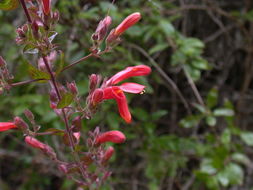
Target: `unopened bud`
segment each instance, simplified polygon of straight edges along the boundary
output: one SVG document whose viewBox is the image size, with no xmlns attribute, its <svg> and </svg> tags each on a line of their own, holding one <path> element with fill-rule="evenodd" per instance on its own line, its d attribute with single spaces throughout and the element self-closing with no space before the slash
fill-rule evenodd
<svg viewBox="0 0 253 190">
<path fill-rule="evenodd" d="M 72 131 L 75 132 L 79 132 L 81 130 L 82 126 L 82 121 L 81 116 L 76 116 L 72 121 Z"/>
<path fill-rule="evenodd" d="M 25 131 L 29 129 L 29 127 L 25 121 L 21 118 L 19 117 L 15 117 L 14 120 L 15 125 L 20 129 Z"/>
<path fill-rule="evenodd" d="M 67 86 L 71 93 L 75 95 L 78 94 L 78 89 L 76 85 L 75 81 L 74 81 L 70 83 L 67 83 Z"/>
<path fill-rule="evenodd" d="M 17 33 L 19 37 L 24 38 L 25 36 L 25 35 L 24 31 L 20 28 L 19 27 L 16 31 L 16 33 Z"/>
<path fill-rule="evenodd" d="M 24 113 L 28 120 L 29 119 L 30 121 L 34 121 L 34 116 L 32 112 L 28 109 L 27 108 L 24 112 Z"/>
<path fill-rule="evenodd" d="M 134 13 L 133 13 L 127 17 L 122 21 L 120 25 L 117 26 L 114 33 L 116 34 L 114 35 L 120 35 L 130 27 L 132 26 L 141 19 L 141 14 L 138 12 Z"/>
<path fill-rule="evenodd" d="M 55 90 L 51 90 L 50 93 L 50 101 L 53 102 L 57 102 L 58 101 L 57 92 L 56 94 Z"/>
<path fill-rule="evenodd" d="M 89 87 L 90 91 L 96 90 L 95 89 L 97 86 L 100 80 L 100 76 L 95 74 L 91 74 L 93 75 L 90 75 L 89 80 Z"/>
<path fill-rule="evenodd" d="M 59 170 L 65 174 L 69 173 L 68 172 L 68 169 L 66 165 L 67 164 L 59 164 L 58 167 Z"/>
<path fill-rule="evenodd" d="M 56 157 L 56 154 L 52 148 L 48 145 L 45 144 L 41 142 L 35 138 L 30 136 L 26 136 L 25 139 L 26 144 L 34 148 L 39 149 L 49 156 L 53 159 L 57 158 Z"/>
<path fill-rule="evenodd" d="M 33 21 L 31 26 L 34 37 L 36 38 L 40 37 L 37 35 L 39 35 L 38 30 L 39 32 L 39 26 L 36 20 Z"/>
<path fill-rule="evenodd" d="M 100 103 L 103 99 L 103 97 L 104 93 L 102 89 L 99 88 L 95 90 L 92 95 L 91 102 L 93 106 L 95 106 Z"/>
<path fill-rule="evenodd" d="M 53 19 L 56 24 L 58 22 L 60 17 L 60 13 L 57 11 L 56 10 L 53 14 Z"/>
<path fill-rule="evenodd" d="M 106 142 L 119 143 L 123 143 L 126 139 L 125 135 L 121 132 L 116 130 L 112 131 L 110 131 L 103 133 L 96 138 L 96 144 L 101 144 Z"/>
<path fill-rule="evenodd" d="M 2 56 L 0 56 L 0 68 L 1 68 L 5 67 L 6 63 Z"/>
<path fill-rule="evenodd" d="M 95 32 L 92 36 L 92 40 L 97 41 L 99 42 L 103 40 L 105 36 L 112 21 L 112 20 L 110 16 L 106 16 L 103 20 L 100 21 L 97 28 Z"/>
<path fill-rule="evenodd" d="M 115 151 L 113 147 L 111 146 L 105 151 L 104 155 L 102 159 L 102 163 L 105 164 L 106 164 L 113 155 Z"/>
</svg>

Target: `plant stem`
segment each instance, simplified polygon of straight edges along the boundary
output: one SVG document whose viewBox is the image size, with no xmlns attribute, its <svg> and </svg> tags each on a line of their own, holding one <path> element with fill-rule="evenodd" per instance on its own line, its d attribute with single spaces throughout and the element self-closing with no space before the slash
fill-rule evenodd
<svg viewBox="0 0 253 190">
<path fill-rule="evenodd" d="M 62 72 L 70 68 L 83 61 L 89 58 L 90 57 L 94 56 L 94 54 L 88 54 L 88 55 L 82 58 L 67 66 L 62 69 L 61 72 Z"/>
<path fill-rule="evenodd" d="M 39 81 L 45 80 L 47 79 L 33 79 L 31 80 L 23 81 L 15 83 L 10 84 L 10 86 L 15 87 L 15 86 L 19 86 L 23 85 L 28 84 Z"/>
<path fill-rule="evenodd" d="M 32 21 L 31 17 L 27 8 L 24 0 L 19 0 L 22 6 L 26 16 L 29 23 L 32 23 Z"/>
<path fill-rule="evenodd" d="M 62 110 L 63 117 L 65 126 L 67 131 L 68 138 L 70 143 L 71 150 L 73 154 L 75 160 L 78 165 L 83 177 L 83 178 L 87 180 L 87 176 L 84 169 L 82 164 L 80 163 L 80 159 L 78 154 L 75 151 L 75 146 L 72 132 L 70 128 L 69 123 L 67 118 L 66 113 L 64 108 L 60 109 Z M 45 56 L 42 57 L 47 70 L 51 77 L 51 80 L 56 92 L 57 96 L 60 102 L 61 99 L 61 96 L 57 85 L 55 77 L 51 69 Z"/>
</svg>

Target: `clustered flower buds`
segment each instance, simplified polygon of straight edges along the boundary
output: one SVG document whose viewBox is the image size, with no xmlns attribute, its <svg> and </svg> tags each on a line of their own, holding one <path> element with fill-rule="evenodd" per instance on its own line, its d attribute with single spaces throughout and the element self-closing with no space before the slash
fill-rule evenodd
<svg viewBox="0 0 253 190">
<path fill-rule="evenodd" d="M 17 35 L 16 40 L 17 44 L 25 45 L 24 53 L 39 53 L 39 57 L 35 68 L 31 65 L 31 74 L 33 78 L 45 81 L 50 85 L 49 96 L 50 102 L 50 106 L 54 111 L 64 122 L 66 129 L 49 129 L 44 132 L 39 132 L 40 126 L 36 125 L 33 113 L 28 109 L 24 112 L 30 126 L 20 117 L 15 117 L 13 122 L 0 122 L 0 132 L 15 129 L 22 131 L 25 137 L 24 141 L 29 146 L 41 151 L 57 164 L 59 170 L 65 174 L 79 185 L 84 185 L 88 187 L 94 184 L 99 185 L 112 174 L 105 169 L 115 150 L 113 146 L 106 147 L 106 143 L 110 142 L 118 144 L 126 142 L 126 137 L 121 131 L 115 130 L 108 131 L 101 133 L 99 126 L 93 131 L 88 132 L 89 138 L 81 138 L 82 126 L 82 122 L 83 118 L 90 118 L 98 109 L 100 104 L 105 100 L 112 99 L 116 101 L 119 113 L 126 123 L 130 123 L 133 119 L 129 110 L 125 92 L 137 94 L 144 92 L 145 85 L 129 82 L 118 84 L 122 81 L 132 77 L 148 75 L 151 71 L 150 67 L 143 65 L 128 67 L 117 73 L 109 79 L 105 78 L 102 83 L 101 76 L 96 74 L 89 75 L 89 92 L 86 101 L 86 107 L 83 107 L 75 81 L 68 83 L 65 86 L 58 82 L 56 77 L 66 68 L 55 68 L 54 63 L 57 57 L 57 46 L 51 42 L 57 34 L 53 29 L 58 20 L 60 15 L 58 11 L 52 11 L 51 4 L 51 0 L 41 0 L 37 1 L 38 5 L 34 5 L 32 0 L 25 0 L 30 5 L 27 9 L 23 3 L 29 22 L 20 27 L 16 31 Z M 141 18 L 141 14 L 137 12 L 125 18 L 116 28 L 112 29 L 108 35 L 108 31 L 113 19 L 109 15 L 101 20 L 92 36 L 93 44 L 90 55 L 93 56 L 101 56 L 101 52 L 107 52 L 120 41 L 120 36 L 130 27 L 137 23 Z M 42 135 L 56 135 L 60 136 L 66 146 L 71 147 L 71 152 L 75 158 L 74 162 L 69 162 L 58 160 L 54 149 L 50 146 L 38 140 L 37 137 Z M 0 55 L 0 92 L 5 89 L 11 86 L 9 82 L 12 78 L 6 66 L 5 60 Z M 89 170 L 90 164 L 100 168 L 94 172 Z M 104 51 L 99 49 L 104 40 L 106 47 Z M 71 174 L 81 174 L 84 179 L 77 178 Z M 87 149 L 82 148 L 79 144 L 86 143 Z M 19 82 L 26 85 L 27 81 Z M 103 172 L 101 174 L 96 171 Z"/>
</svg>

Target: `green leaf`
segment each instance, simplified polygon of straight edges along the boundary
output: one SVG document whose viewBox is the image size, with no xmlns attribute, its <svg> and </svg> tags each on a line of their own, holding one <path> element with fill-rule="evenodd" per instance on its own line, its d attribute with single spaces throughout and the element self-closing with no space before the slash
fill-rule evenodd
<svg viewBox="0 0 253 190">
<path fill-rule="evenodd" d="M 74 95 L 72 93 L 68 92 L 64 94 L 63 94 L 61 99 L 57 105 L 57 108 L 60 109 L 65 108 L 63 107 L 69 106 L 72 102 L 74 98 Z"/>
<path fill-rule="evenodd" d="M 244 143 L 250 146 L 253 146 L 253 133 L 251 132 L 242 132 L 240 135 L 240 137 Z"/>
<path fill-rule="evenodd" d="M 222 134 L 221 137 L 221 141 L 222 143 L 227 145 L 228 144 L 231 142 L 231 134 L 230 130 L 226 129 L 225 129 Z"/>
<path fill-rule="evenodd" d="M 28 44 L 23 48 L 23 52 L 29 54 L 37 54 L 39 51 L 34 45 Z"/>
<path fill-rule="evenodd" d="M 217 121 L 215 117 L 211 116 L 207 116 L 205 120 L 206 120 L 206 122 L 208 125 L 213 127 L 214 126 L 215 126 Z"/>
<path fill-rule="evenodd" d="M 218 92 L 217 88 L 212 88 L 209 92 L 206 99 L 207 104 L 208 108 L 214 108 L 212 107 L 216 106 L 218 99 Z"/>
<path fill-rule="evenodd" d="M 233 153 L 231 157 L 232 159 L 233 160 L 239 163 L 244 164 L 247 166 L 251 163 L 250 159 L 244 154 L 240 153 L 234 153 L 234 155 Z"/>
<path fill-rule="evenodd" d="M 149 54 L 151 54 L 161 51 L 165 49 L 169 46 L 168 43 L 160 43 L 156 45 L 149 50 Z"/>
<path fill-rule="evenodd" d="M 169 22 L 166 20 L 161 20 L 159 24 L 160 24 L 160 27 L 162 30 L 166 35 L 171 36 L 175 34 L 175 29 L 173 25 Z"/>
<path fill-rule="evenodd" d="M 180 121 L 179 124 L 181 126 L 185 128 L 190 128 L 195 126 L 198 125 L 198 124 L 200 120 L 199 116 L 191 115 L 188 116 Z"/>
<path fill-rule="evenodd" d="M 234 163 L 229 163 L 225 168 L 225 169 L 218 173 L 217 177 L 222 186 L 228 186 L 229 184 L 232 185 L 241 185 L 243 181 L 244 174 L 242 168 L 238 165 Z"/>
<path fill-rule="evenodd" d="M 18 0 L 1 0 L 0 3 L 0 10 L 7 10 L 5 11 L 16 9 L 17 8 L 19 3 Z"/>
<path fill-rule="evenodd" d="M 232 109 L 224 108 L 219 108 L 215 109 L 213 113 L 215 117 L 216 116 L 233 116 L 234 115 L 234 111 Z"/>
<path fill-rule="evenodd" d="M 193 103 L 193 106 L 197 109 L 199 109 L 197 110 L 201 113 L 206 113 L 206 111 L 207 111 L 205 107 L 199 104 L 195 103 Z"/>
<path fill-rule="evenodd" d="M 36 79 L 44 79 L 49 80 L 50 78 L 50 77 L 49 73 L 42 71 L 41 71 L 32 65 L 28 63 L 27 64 L 28 68 L 28 72 L 31 77 L 31 78 Z M 44 80 L 43 82 L 45 82 Z"/>
</svg>

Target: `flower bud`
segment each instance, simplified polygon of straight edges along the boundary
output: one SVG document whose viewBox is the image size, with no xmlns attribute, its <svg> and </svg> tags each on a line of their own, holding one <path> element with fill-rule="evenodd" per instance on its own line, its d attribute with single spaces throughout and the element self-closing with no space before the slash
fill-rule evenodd
<svg viewBox="0 0 253 190">
<path fill-rule="evenodd" d="M 99 88 L 97 89 L 92 93 L 91 103 L 94 107 L 95 106 L 100 103 L 103 99 L 103 94 L 104 94 L 102 89 Z"/>
<path fill-rule="evenodd" d="M 97 86 L 100 80 L 100 76 L 95 74 L 92 74 L 89 78 L 89 87 L 90 91 L 96 90 L 95 89 Z"/>
<path fill-rule="evenodd" d="M 60 164 L 59 163 L 58 168 L 62 173 L 67 174 L 68 173 L 68 169 L 66 165 L 67 164 Z"/>
<path fill-rule="evenodd" d="M 0 68 L 1 68 L 5 67 L 6 63 L 2 56 L 0 56 Z"/>
<path fill-rule="evenodd" d="M 99 42 L 103 40 L 107 32 L 109 27 L 111 24 L 112 20 L 110 16 L 106 16 L 103 20 L 100 21 L 97 28 L 95 32 L 92 36 L 92 40 L 97 41 Z"/>
<path fill-rule="evenodd" d="M 48 145 L 45 144 L 41 142 L 35 138 L 30 136 L 26 136 L 25 139 L 26 144 L 34 148 L 39 149 L 49 156 L 53 159 L 57 158 L 56 157 L 56 154 L 52 148 Z"/>
<path fill-rule="evenodd" d="M 19 117 L 15 117 L 14 120 L 15 125 L 20 129 L 24 131 L 28 130 L 29 128 L 29 127 L 25 121 L 21 118 Z"/>
<path fill-rule="evenodd" d="M 111 146 L 105 151 L 104 155 L 102 159 L 102 163 L 105 164 L 106 164 L 113 155 L 115 151 L 113 147 Z"/>
<path fill-rule="evenodd" d="M 30 121 L 34 121 L 34 116 L 32 112 L 28 109 L 27 108 L 24 112 L 24 113 L 28 120 L 29 119 Z"/>
<path fill-rule="evenodd" d="M 5 131 L 12 129 L 14 129 L 18 127 L 12 122 L 0 122 L 0 132 Z"/>
<path fill-rule="evenodd" d="M 78 89 L 76 85 L 75 81 L 74 81 L 70 83 L 67 83 L 67 86 L 71 93 L 75 95 L 78 94 Z"/>
<path fill-rule="evenodd" d="M 116 131 L 110 131 L 103 133 L 96 138 L 96 144 L 101 144 L 106 142 L 119 143 L 123 143 L 126 139 L 125 135 L 122 132 L 118 131 L 114 130 Z"/>
<path fill-rule="evenodd" d="M 39 37 L 39 32 L 38 34 L 39 30 L 39 26 L 36 20 L 33 21 L 31 26 L 34 37 L 37 38 Z"/>
<path fill-rule="evenodd" d="M 55 11 L 53 14 L 53 19 L 56 24 L 59 20 L 60 16 L 60 15 L 59 11 Z"/>
<path fill-rule="evenodd" d="M 133 13 L 127 17 L 122 21 L 120 25 L 117 26 L 114 32 L 114 34 L 118 36 L 120 35 L 130 27 L 132 26 L 141 19 L 141 14 L 138 12 L 134 13 Z"/>
<path fill-rule="evenodd" d="M 81 116 L 76 116 L 72 121 L 72 131 L 75 132 L 79 132 L 81 130 L 82 126 L 82 121 Z"/>
</svg>

